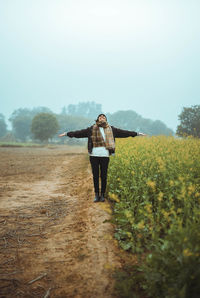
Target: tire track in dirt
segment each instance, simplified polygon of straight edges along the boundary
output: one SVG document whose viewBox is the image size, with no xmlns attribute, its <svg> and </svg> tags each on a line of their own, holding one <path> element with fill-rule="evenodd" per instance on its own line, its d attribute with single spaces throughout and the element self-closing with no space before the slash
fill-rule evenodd
<svg viewBox="0 0 200 298">
<path fill-rule="evenodd" d="M 0 251 L 1 255 L 0 266 L 0 276 L 2 297 L 44 297 L 45 293 L 52 297 L 117 297 L 113 293 L 113 282 L 112 275 L 113 269 L 120 267 L 119 251 L 117 245 L 112 236 L 113 229 L 110 223 L 104 221 L 110 217 L 108 202 L 93 204 L 93 192 L 92 179 L 89 162 L 86 154 L 61 156 L 60 164 L 54 167 L 42 180 L 25 183 L 17 183 L 13 189 L 2 197 L 0 202 L 1 218 L 1 230 Z M 40 279 L 29 284 L 27 283 L 40 276 Z"/>
</svg>

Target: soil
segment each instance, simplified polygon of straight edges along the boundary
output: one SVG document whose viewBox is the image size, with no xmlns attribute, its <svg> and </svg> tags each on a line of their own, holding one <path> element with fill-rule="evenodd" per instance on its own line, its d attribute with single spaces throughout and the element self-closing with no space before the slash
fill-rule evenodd
<svg viewBox="0 0 200 298">
<path fill-rule="evenodd" d="M 40 148 L 0 148 L 0 297 L 97 297 L 118 297 L 114 293 L 114 281 L 112 275 L 114 270 L 121 267 L 120 254 L 116 241 L 113 237 L 113 226 L 107 221 L 110 217 L 111 210 L 108 202 L 100 203 L 93 203 L 93 183 L 89 161 L 86 149 L 82 147 L 56 146 Z"/>
</svg>

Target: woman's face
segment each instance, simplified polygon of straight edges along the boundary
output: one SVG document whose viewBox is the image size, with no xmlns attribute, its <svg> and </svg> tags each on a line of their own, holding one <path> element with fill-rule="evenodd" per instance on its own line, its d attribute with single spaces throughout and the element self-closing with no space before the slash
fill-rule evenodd
<svg viewBox="0 0 200 298">
<path fill-rule="evenodd" d="M 106 117 L 104 115 L 100 115 L 98 119 L 100 123 L 101 122 L 106 122 Z"/>
</svg>

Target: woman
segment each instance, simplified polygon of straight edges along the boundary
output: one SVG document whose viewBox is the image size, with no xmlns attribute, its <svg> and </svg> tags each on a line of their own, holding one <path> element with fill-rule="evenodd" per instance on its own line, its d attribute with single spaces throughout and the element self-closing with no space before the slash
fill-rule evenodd
<svg viewBox="0 0 200 298">
<path fill-rule="evenodd" d="M 88 138 L 88 152 L 90 156 L 90 160 L 93 176 L 95 195 L 94 202 L 105 202 L 105 197 L 104 197 L 106 189 L 107 179 L 107 173 L 109 161 L 109 156 L 114 155 L 115 151 L 115 138 L 120 138 L 140 136 L 145 136 L 145 134 L 132 131 L 122 130 L 109 125 L 107 121 L 107 117 L 103 114 L 100 114 L 97 118 L 96 123 L 90 127 L 82 130 L 76 131 L 72 131 L 67 133 L 65 132 L 59 135 L 59 137 L 65 136 L 79 138 Z M 99 193 L 99 170 L 100 168 L 101 180 L 101 193 Z"/>
</svg>

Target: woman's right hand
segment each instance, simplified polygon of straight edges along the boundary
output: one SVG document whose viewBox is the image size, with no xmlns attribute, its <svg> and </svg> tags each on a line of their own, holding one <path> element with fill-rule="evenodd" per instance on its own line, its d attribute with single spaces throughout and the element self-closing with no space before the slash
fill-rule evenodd
<svg viewBox="0 0 200 298">
<path fill-rule="evenodd" d="M 66 136 L 66 133 L 62 133 L 62 134 L 57 135 L 60 137 Z"/>
</svg>

